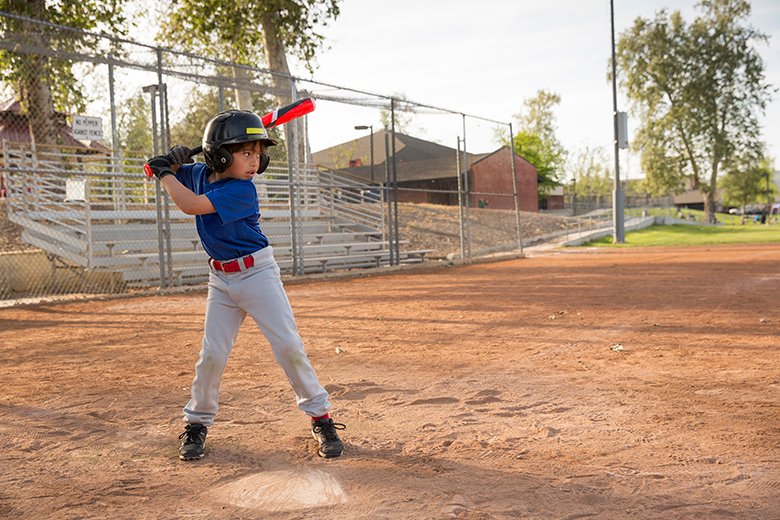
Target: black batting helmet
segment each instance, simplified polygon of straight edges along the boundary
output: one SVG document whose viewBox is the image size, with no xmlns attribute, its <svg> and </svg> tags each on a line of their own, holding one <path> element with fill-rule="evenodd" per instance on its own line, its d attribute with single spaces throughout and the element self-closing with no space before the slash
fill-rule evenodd
<svg viewBox="0 0 780 520">
<path fill-rule="evenodd" d="M 242 110 L 230 110 L 219 113 L 206 124 L 202 144 L 205 161 L 212 170 L 219 172 L 225 171 L 232 162 L 232 154 L 225 149 L 224 145 L 256 141 L 261 141 L 268 146 L 274 146 L 278 144 L 276 140 L 270 138 L 259 116 L 253 112 Z"/>
</svg>

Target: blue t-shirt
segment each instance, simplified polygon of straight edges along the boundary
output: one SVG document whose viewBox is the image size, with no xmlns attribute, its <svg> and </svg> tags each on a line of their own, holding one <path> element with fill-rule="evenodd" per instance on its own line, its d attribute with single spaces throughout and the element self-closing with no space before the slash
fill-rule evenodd
<svg viewBox="0 0 780 520">
<path fill-rule="evenodd" d="M 221 261 L 246 256 L 268 246 L 268 240 L 259 227 L 259 208 L 256 188 L 251 180 L 223 179 L 213 183 L 208 183 L 208 177 L 211 172 L 205 163 L 183 164 L 175 174 L 178 180 L 197 195 L 206 195 L 216 210 L 214 214 L 196 215 L 196 225 L 203 247 L 210 257 Z"/>
</svg>

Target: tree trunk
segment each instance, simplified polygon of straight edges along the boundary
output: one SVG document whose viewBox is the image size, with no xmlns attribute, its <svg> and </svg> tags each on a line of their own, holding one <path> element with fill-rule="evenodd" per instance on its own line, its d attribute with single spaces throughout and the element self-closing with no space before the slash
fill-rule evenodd
<svg viewBox="0 0 780 520">
<path fill-rule="evenodd" d="M 29 61 L 31 68 L 29 75 L 22 80 L 23 94 L 27 110 L 31 139 L 34 144 L 58 144 L 61 140 L 57 127 L 51 92 L 46 71 L 48 70 L 48 58 L 31 54 Z"/>
<path fill-rule="evenodd" d="M 31 54 L 28 60 L 29 67 L 21 80 L 22 98 L 27 109 L 30 133 L 32 142 L 38 144 L 57 144 L 62 140 L 58 130 L 49 81 L 49 61 L 46 56 Z M 33 48 L 47 48 L 48 44 L 39 26 L 22 21 L 21 26 L 22 32 L 27 38 Z M 35 0 L 30 7 L 40 12 L 45 10 L 44 0 Z"/>
<path fill-rule="evenodd" d="M 241 87 L 250 82 L 246 69 L 239 67 L 231 67 L 232 73 L 236 86 L 234 90 L 238 110 L 253 110 L 253 106 L 251 94 L 251 91 Z"/>
<path fill-rule="evenodd" d="M 705 218 L 706 222 L 711 224 L 715 222 L 715 195 L 713 190 L 708 190 L 704 195 L 704 204 Z"/>
<path fill-rule="evenodd" d="M 717 176 L 718 170 L 717 163 L 712 165 L 710 181 L 705 193 L 704 201 L 705 217 L 707 223 L 712 224 L 716 223 L 715 215 L 716 209 L 716 202 Z"/>
<path fill-rule="evenodd" d="M 280 73 L 289 76 L 290 72 L 286 56 L 284 44 L 278 36 L 278 25 L 277 23 L 278 15 L 274 12 L 263 14 L 261 21 L 262 21 L 264 37 L 264 48 L 267 61 L 270 71 Z M 290 80 L 287 77 L 274 75 L 271 79 L 276 90 L 275 95 L 280 106 L 284 106 L 292 101 L 292 88 Z"/>
<path fill-rule="evenodd" d="M 264 44 L 264 49 L 269 69 L 273 72 L 282 74 L 282 76 L 273 75 L 272 80 L 274 88 L 274 94 L 280 107 L 291 103 L 293 99 L 293 82 L 289 79 L 290 73 L 284 43 L 278 36 L 278 16 L 276 12 L 267 12 L 262 15 L 261 22 L 263 26 Z M 303 122 L 296 120 L 287 124 L 290 137 L 294 131 L 298 133 L 297 159 L 301 162 L 309 162 L 310 151 L 308 145 L 308 140 L 305 135 Z M 292 141 L 287 149 L 292 150 Z"/>
</svg>

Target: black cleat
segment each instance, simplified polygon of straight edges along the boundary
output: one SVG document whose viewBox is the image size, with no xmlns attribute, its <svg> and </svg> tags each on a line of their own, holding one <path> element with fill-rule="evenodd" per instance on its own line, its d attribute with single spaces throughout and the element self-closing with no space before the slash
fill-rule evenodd
<svg viewBox="0 0 780 520">
<path fill-rule="evenodd" d="M 205 441 L 207 433 L 207 427 L 200 424 L 187 424 L 185 430 L 179 437 L 182 441 L 179 451 L 179 460 L 199 460 L 204 456 L 205 446 Z"/>
<path fill-rule="evenodd" d="M 343 444 L 335 430 L 342 430 L 346 429 L 346 425 L 339 423 L 335 423 L 331 418 L 318 420 L 313 421 L 312 433 L 314 438 L 318 441 L 319 445 L 318 453 L 321 457 L 328 458 L 332 458 L 340 456 L 343 451 Z"/>
</svg>

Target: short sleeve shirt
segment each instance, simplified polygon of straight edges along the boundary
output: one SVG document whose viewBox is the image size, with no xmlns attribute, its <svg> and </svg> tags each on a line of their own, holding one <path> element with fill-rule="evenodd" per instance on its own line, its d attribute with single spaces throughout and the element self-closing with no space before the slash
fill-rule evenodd
<svg viewBox="0 0 780 520">
<path fill-rule="evenodd" d="M 251 180 L 223 179 L 213 183 L 208 183 L 208 177 L 211 172 L 205 163 L 183 164 L 175 174 L 178 180 L 197 195 L 206 195 L 216 210 L 215 214 L 196 215 L 196 226 L 204 249 L 211 258 L 222 261 L 245 256 L 268 246 L 268 240 L 261 230 L 259 224 L 259 208 L 256 188 Z"/>
</svg>

